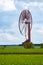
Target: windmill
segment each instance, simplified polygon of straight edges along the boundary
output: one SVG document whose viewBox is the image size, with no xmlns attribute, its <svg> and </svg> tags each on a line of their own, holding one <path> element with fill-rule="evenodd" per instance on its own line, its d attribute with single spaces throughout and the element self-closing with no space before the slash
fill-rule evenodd
<svg viewBox="0 0 43 65">
<path fill-rule="evenodd" d="M 27 39 L 30 43 L 31 40 L 30 35 L 31 37 L 31 32 L 30 32 L 32 28 L 32 18 L 31 14 L 29 10 L 23 10 L 20 15 L 19 18 L 19 29 L 20 33 L 26 37 L 27 37 Z"/>
</svg>

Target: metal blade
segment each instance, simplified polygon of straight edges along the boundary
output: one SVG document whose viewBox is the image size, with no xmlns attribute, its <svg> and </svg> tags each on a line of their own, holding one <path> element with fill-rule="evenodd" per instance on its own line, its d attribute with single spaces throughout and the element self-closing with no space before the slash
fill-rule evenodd
<svg viewBox="0 0 43 65">
<path fill-rule="evenodd" d="M 25 24 L 22 29 L 22 32 L 25 27 Z"/>
<path fill-rule="evenodd" d="M 25 37 L 26 39 L 26 34 L 27 30 L 26 29 L 26 24 L 25 27 Z"/>
</svg>

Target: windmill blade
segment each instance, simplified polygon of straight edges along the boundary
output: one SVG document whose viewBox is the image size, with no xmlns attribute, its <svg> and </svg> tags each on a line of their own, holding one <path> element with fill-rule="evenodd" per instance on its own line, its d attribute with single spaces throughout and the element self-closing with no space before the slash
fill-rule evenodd
<svg viewBox="0 0 43 65">
<path fill-rule="evenodd" d="M 25 35 L 26 39 L 28 35 L 27 32 L 29 32 L 27 29 L 29 28 L 27 26 L 30 21 L 30 31 L 32 27 L 32 18 L 31 14 L 29 10 L 23 10 L 20 15 L 19 18 L 19 30 L 22 35 Z"/>
<path fill-rule="evenodd" d="M 25 26 L 25 24 L 22 29 L 22 32 L 24 30 Z"/>
<path fill-rule="evenodd" d="M 25 37 L 27 40 L 27 36 L 26 38 L 27 34 L 26 36 L 27 30 L 27 25 L 25 23 Z"/>
<path fill-rule="evenodd" d="M 25 28 L 25 24 L 22 29 L 21 31 L 20 29 L 20 32 L 23 36 L 23 32 Z"/>
</svg>

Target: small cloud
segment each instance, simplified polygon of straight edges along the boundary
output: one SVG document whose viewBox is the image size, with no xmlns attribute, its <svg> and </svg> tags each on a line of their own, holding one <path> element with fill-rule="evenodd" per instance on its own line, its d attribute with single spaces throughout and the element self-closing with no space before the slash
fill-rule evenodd
<svg viewBox="0 0 43 65">
<path fill-rule="evenodd" d="M 0 10 L 3 11 L 11 11 L 16 10 L 15 3 L 14 5 L 14 0 L 0 0 Z"/>
<path fill-rule="evenodd" d="M 19 4 L 20 5 L 24 8 L 27 9 L 30 7 L 39 7 L 39 8 L 43 6 L 43 2 L 29 2 L 27 3 L 23 1 L 18 2 Z M 23 5 L 21 5 L 21 4 L 22 4 Z"/>
<path fill-rule="evenodd" d="M 3 41 L 6 39 L 6 41 L 14 42 L 13 41 L 18 40 L 18 38 L 13 35 L 10 34 L 9 33 L 0 33 L 0 39 L 2 39 Z M 4 39 L 4 40 L 3 39 Z"/>
<path fill-rule="evenodd" d="M 7 40 L 11 41 L 18 40 L 18 38 L 13 35 L 12 35 L 8 33 L 6 33 L 5 36 Z"/>
<path fill-rule="evenodd" d="M 43 26 L 39 27 L 39 29 L 37 31 L 37 33 L 41 34 L 42 36 L 43 32 Z"/>
</svg>

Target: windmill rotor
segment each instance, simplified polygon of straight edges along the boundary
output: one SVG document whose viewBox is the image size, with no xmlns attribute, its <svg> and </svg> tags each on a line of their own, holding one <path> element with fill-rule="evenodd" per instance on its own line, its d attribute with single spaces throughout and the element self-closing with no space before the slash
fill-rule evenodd
<svg viewBox="0 0 43 65">
<path fill-rule="evenodd" d="M 32 24 L 32 18 L 31 14 L 29 10 L 23 10 L 20 15 L 19 18 L 19 29 L 20 33 L 26 37 L 27 35 L 26 36 L 27 31 L 27 27 L 29 22 L 30 22 L 30 30 L 31 32 Z"/>
</svg>

